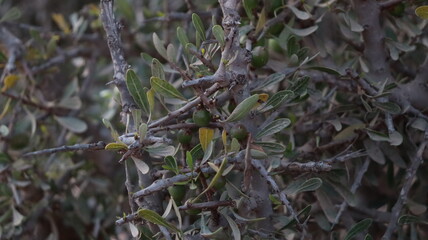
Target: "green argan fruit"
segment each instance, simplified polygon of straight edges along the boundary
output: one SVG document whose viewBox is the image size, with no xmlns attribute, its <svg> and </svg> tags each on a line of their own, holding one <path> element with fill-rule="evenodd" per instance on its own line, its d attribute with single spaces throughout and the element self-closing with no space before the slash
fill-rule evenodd
<svg viewBox="0 0 428 240">
<path fill-rule="evenodd" d="M 264 48 L 266 47 L 258 46 L 254 48 L 252 52 L 252 57 L 251 64 L 256 68 L 260 68 L 264 66 L 268 61 L 269 56 L 268 51 Z"/>
<path fill-rule="evenodd" d="M 180 203 L 184 198 L 186 191 L 186 189 L 184 185 L 174 185 L 169 187 L 168 186 L 168 191 L 170 195 L 174 200 L 176 203 Z"/>
<path fill-rule="evenodd" d="M 179 142 L 180 143 L 184 145 L 186 145 L 190 143 L 192 139 L 192 134 L 187 130 L 181 129 L 177 134 L 177 138 Z"/>
<path fill-rule="evenodd" d="M 232 138 L 236 138 L 237 140 L 241 141 L 246 139 L 248 135 L 248 131 L 246 129 L 243 125 L 239 125 L 234 127 L 230 130 L 230 134 Z"/>
<path fill-rule="evenodd" d="M 193 114 L 193 120 L 195 124 L 199 127 L 204 127 L 208 126 L 211 120 L 211 115 L 207 110 L 203 109 L 201 110 L 195 111 Z"/>
</svg>

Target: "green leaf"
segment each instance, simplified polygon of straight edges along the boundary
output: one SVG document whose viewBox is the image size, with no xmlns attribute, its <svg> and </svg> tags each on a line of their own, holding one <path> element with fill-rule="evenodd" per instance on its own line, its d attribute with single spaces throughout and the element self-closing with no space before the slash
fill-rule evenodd
<svg viewBox="0 0 428 240">
<path fill-rule="evenodd" d="M 147 96 L 141 83 L 141 82 L 135 72 L 131 69 L 129 69 L 126 74 L 126 84 L 129 91 L 131 95 L 136 103 L 145 113 L 150 114 L 150 108 Z"/>
<path fill-rule="evenodd" d="M 314 191 L 319 188 L 322 184 L 323 183 L 321 179 L 319 178 L 312 178 L 307 180 L 303 183 L 297 188 L 295 193 L 305 192 L 310 191 Z"/>
<path fill-rule="evenodd" d="M 257 141 L 253 143 L 260 146 L 261 146 L 265 152 L 269 153 L 274 154 L 284 153 L 285 151 L 285 146 L 279 143 L 273 142 L 261 142 Z"/>
<path fill-rule="evenodd" d="M 365 127 L 365 124 L 363 123 L 358 123 L 349 126 L 344 129 L 334 137 L 333 138 L 334 141 L 340 141 L 344 140 L 351 139 L 357 136 L 357 133 L 355 133 L 355 130 L 361 129 Z"/>
<path fill-rule="evenodd" d="M 306 95 L 307 93 L 308 84 L 310 79 L 308 76 L 304 76 L 300 78 L 295 82 L 294 82 L 291 88 L 291 91 L 293 91 L 295 96 L 295 97 L 302 96 Z"/>
<path fill-rule="evenodd" d="M 403 215 L 398 219 L 398 223 L 401 225 L 407 224 L 416 223 L 428 224 L 428 222 L 426 221 L 425 221 L 419 217 L 411 215 Z"/>
<path fill-rule="evenodd" d="M 319 71 L 334 75 L 338 76 L 342 75 L 339 72 L 331 68 L 319 66 L 312 66 L 314 67 L 309 67 L 306 69 Z"/>
<path fill-rule="evenodd" d="M 428 6 L 424 5 L 426 6 L 421 6 L 416 8 L 415 10 L 415 14 L 420 18 L 424 19 L 428 19 Z"/>
<path fill-rule="evenodd" d="M 67 129 L 73 132 L 78 133 L 82 133 L 86 131 L 87 129 L 87 124 L 83 121 L 77 118 L 73 117 L 63 117 L 55 116 L 55 120 L 61 125 Z"/>
<path fill-rule="evenodd" d="M 389 113 L 393 114 L 397 114 L 401 113 L 401 109 L 400 106 L 395 103 L 391 102 L 387 102 L 383 103 L 384 102 L 379 102 L 375 101 L 374 103 L 373 101 L 373 105 L 383 111 Z"/>
<path fill-rule="evenodd" d="M 222 214 L 226 219 L 229 224 L 230 228 L 231 228 L 234 240 L 240 240 L 241 238 L 241 233 L 238 226 L 228 215 L 224 214 Z"/>
<path fill-rule="evenodd" d="M 318 26 L 316 25 L 303 29 L 296 29 L 292 28 L 287 25 L 286 26 L 290 31 L 291 32 L 296 35 L 301 37 L 305 37 L 308 36 L 313 33 L 318 29 Z"/>
<path fill-rule="evenodd" d="M 199 138 L 201 146 L 204 151 L 205 152 L 208 147 L 209 144 L 212 140 L 214 136 L 214 129 L 203 127 L 201 128 L 199 128 Z"/>
<path fill-rule="evenodd" d="M 122 143 L 110 143 L 106 145 L 105 148 L 107 150 L 117 150 L 126 149 L 129 147 L 126 144 Z"/>
<path fill-rule="evenodd" d="M 362 232 L 367 230 L 370 226 L 372 223 L 372 219 L 367 218 L 355 224 L 349 231 L 344 239 L 345 240 L 349 240 L 356 236 L 358 234 Z"/>
<path fill-rule="evenodd" d="M 1 17 L 0 22 L 0 23 L 6 21 L 12 21 L 16 20 L 20 18 L 22 14 L 20 10 L 16 7 L 12 7 Z"/>
<path fill-rule="evenodd" d="M 76 110 L 80 109 L 82 105 L 82 103 L 79 97 L 77 96 L 71 96 L 73 97 L 68 97 L 63 99 L 59 102 L 57 106 L 60 107 L 69 109 Z"/>
<path fill-rule="evenodd" d="M 168 44 L 167 48 L 166 52 L 167 50 L 167 60 L 172 63 L 175 63 L 176 62 L 175 58 L 176 60 L 177 53 L 176 49 L 173 44 L 169 43 L 171 44 Z"/>
<path fill-rule="evenodd" d="M 288 90 L 283 90 L 276 93 L 270 98 L 268 100 L 264 106 L 264 107 L 259 111 L 264 112 L 277 108 L 279 106 L 286 100 L 292 99 L 294 97 L 294 93 L 292 91 Z"/>
<path fill-rule="evenodd" d="M 194 166 L 193 156 L 192 155 L 190 151 L 186 151 L 186 163 L 189 168 L 193 170 Z"/>
<path fill-rule="evenodd" d="M 366 128 L 366 131 L 369 137 L 374 141 L 389 141 L 389 137 L 387 135 L 380 132 L 379 132 Z"/>
<path fill-rule="evenodd" d="M 196 30 L 197 34 L 199 34 L 199 35 L 204 42 L 206 39 L 205 35 L 205 31 L 203 23 L 200 17 L 195 13 L 193 13 L 192 16 L 192 22 Z"/>
<path fill-rule="evenodd" d="M 163 66 L 158 59 L 154 58 L 152 60 L 151 68 L 152 76 L 157 77 L 160 79 L 165 80 L 165 73 L 163 67 Z"/>
<path fill-rule="evenodd" d="M 166 81 L 161 79 L 157 77 L 151 77 L 150 82 L 152 87 L 156 92 L 165 97 L 170 98 L 175 98 L 180 99 L 186 101 L 186 100 L 183 96 L 176 88 Z"/>
<path fill-rule="evenodd" d="M 290 119 L 285 118 L 281 118 L 273 121 L 262 129 L 255 137 L 257 139 L 274 134 L 281 131 L 282 130 L 290 125 L 291 122 Z"/>
<path fill-rule="evenodd" d="M 255 90 L 256 91 L 262 90 L 269 86 L 280 82 L 284 80 L 286 76 L 286 74 L 280 73 L 274 73 L 270 75 L 263 80 L 262 84 L 258 86 Z"/>
<path fill-rule="evenodd" d="M 401 145 L 401 144 L 403 141 L 403 136 L 397 131 L 395 131 L 389 134 L 389 141 L 392 146 L 397 146 Z"/>
<path fill-rule="evenodd" d="M 290 57 L 294 54 L 297 54 L 300 48 L 300 46 L 297 41 L 295 36 L 293 35 L 292 35 L 288 38 L 287 45 L 287 53 L 288 57 Z"/>
<path fill-rule="evenodd" d="M 147 131 L 148 127 L 146 123 L 141 123 L 138 129 L 138 131 L 140 139 L 144 139 L 146 136 Z"/>
<path fill-rule="evenodd" d="M 141 209 L 137 211 L 137 215 L 142 218 L 148 221 L 161 226 L 165 227 L 171 231 L 181 233 L 181 231 L 173 225 L 169 223 L 161 216 L 155 212 L 151 210 L 147 209 Z"/>
<path fill-rule="evenodd" d="M 177 37 L 179 41 L 183 47 L 186 47 L 186 44 L 189 43 L 189 40 L 185 31 L 182 27 L 178 26 L 180 27 L 177 27 Z"/>
<path fill-rule="evenodd" d="M 302 20 L 306 20 L 310 18 L 311 16 L 310 14 L 305 11 L 302 11 L 298 9 L 292 5 L 288 5 L 288 7 L 294 14 L 298 19 Z"/>
<path fill-rule="evenodd" d="M 153 33 L 153 40 L 154 46 L 157 51 L 163 58 L 167 59 L 167 53 L 166 49 L 162 40 L 160 40 L 160 39 L 156 33 Z"/>
<path fill-rule="evenodd" d="M 250 111 L 258 102 L 259 98 L 259 94 L 255 94 L 247 98 L 237 105 L 235 109 L 233 111 L 225 121 L 226 122 L 232 122 L 240 120 L 247 116 L 247 115 Z"/>
<path fill-rule="evenodd" d="M 201 144 L 196 145 L 194 148 L 192 148 L 190 152 L 192 156 L 193 161 L 198 160 L 203 158 L 204 154 Z"/>
<path fill-rule="evenodd" d="M 178 174 L 178 165 L 176 160 L 175 157 L 171 156 L 166 156 L 164 159 L 164 161 L 166 165 L 168 168 L 165 169 L 171 170 L 177 174 Z"/>
<path fill-rule="evenodd" d="M 373 240 L 373 238 L 370 234 L 366 234 L 365 238 L 363 239 L 366 240 Z"/>
<path fill-rule="evenodd" d="M 365 139 L 363 142 L 364 146 L 369 157 L 376 162 L 382 165 L 385 164 L 386 160 L 384 155 L 377 143 L 369 139 Z"/>
<path fill-rule="evenodd" d="M 337 211 L 331 200 L 330 196 L 321 188 L 319 189 L 317 189 L 315 193 L 317 199 L 324 213 L 327 218 L 331 223 L 334 222 L 337 215 Z"/>
<path fill-rule="evenodd" d="M 224 32 L 223 28 L 219 25 L 214 25 L 212 28 L 212 32 L 215 38 L 223 49 L 225 42 L 224 36 Z"/>
</svg>

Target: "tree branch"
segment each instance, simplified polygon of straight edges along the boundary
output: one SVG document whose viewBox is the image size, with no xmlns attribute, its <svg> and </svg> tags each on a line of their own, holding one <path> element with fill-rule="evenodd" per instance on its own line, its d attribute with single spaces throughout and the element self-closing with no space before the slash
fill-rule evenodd
<svg viewBox="0 0 428 240">
<path fill-rule="evenodd" d="M 26 153 L 20 157 L 22 157 L 26 158 L 27 157 L 31 157 L 39 155 L 51 154 L 59 152 L 77 151 L 82 150 L 104 150 L 106 145 L 104 142 L 100 141 L 96 143 L 84 144 L 77 144 L 69 146 L 64 146 L 53 148 Z"/>
<path fill-rule="evenodd" d="M 136 109 L 137 107 L 134 101 L 127 88 L 126 83 L 125 76 L 128 65 L 125 58 L 120 36 L 118 23 L 116 22 L 115 17 L 113 11 L 113 0 L 100 0 L 101 16 L 101 20 L 105 31 L 107 36 L 107 41 L 111 56 L 113 64 L 114 69 L 113 82 L 119 90 L 121 96 L 122 106 L 122 113 L 129 113 L 131 109 Z"/>
<path fill-rule="evenodd" d="M 389 223 L 387 229 L 382 237 L 382 240 L 387 240 L 391 239 L 393 233 L 396 229 L 397 223 L 399 217 L 404 204 L 407 202 L 407 196 L 410 189 L 413 183 L 414 178 L 419 167 L 423 160 L 422 156 L 428 141 L 422 142 L 419 147 L 414 156 L 411 163 L 406 172 L 405 181 L 401 189 L 400 194 L 393 208 L 392 209 L 390 222 Z"/>
</svg>

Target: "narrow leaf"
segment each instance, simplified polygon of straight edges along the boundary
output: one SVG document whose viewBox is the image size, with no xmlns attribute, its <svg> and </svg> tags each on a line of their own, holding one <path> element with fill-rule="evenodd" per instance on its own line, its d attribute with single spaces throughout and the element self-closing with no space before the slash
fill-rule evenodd
<svg viewBox="0 0 428 240">
<path fill-rule="evenodd" d="M 237 121 L 243 119 L 258 102 L 259 96 L 259 94 L 254 94 L 241 102 L 233 111 L 230 115 L 225 121 L 226 122 L 232 122 Z"/>
<path fill-rule="evenodd" d="M 189 168 L 193 170 L 194 166 L 193 156 L 192 156 L 191 152 L 187 151 L 186 154 L 186 163 Z"/>
<path fill-rule="evenodd" d="M 122 143 L 110 143 L 106 145 L 105 148 L 107 150 L 117 150 L 126 149 L 129 147 L 126 144 Z"/>
<path fill-rule="evenodd" d="M 301 37 L 305 37 L 308 36 L 313 33 L 318 29 L 318 26 L 316 25 L 303 29 L 296 29 L 292 28 L 287 25 L 287 28 L 294 34 Z"/>
<path fill-rule="evenodd" d="M 141 82 L 138 77 L 132 69 L 129 69 L 126 74 L 126 84 L 129 91 L 131 95 L 136 103 L 144 112 L 148 114 L 150 113 L 149 108 L 149 104 L 147 96 L 141 83 Z"/>
<path fill-rule="evenodd" d="M 163 58 L 167 59 L 167 54 L 166 49 L 163 42 L 158 36 L 156 33 L 153 33 L 153 40 L 154 46 L 157 51 Z"/>
<path fill-rule="evenodd" d="M 152 76 L 157 77 L 163 80 L 165 80 L 165 73 L 163 67 L 163 66 L 158 59 L 154 58 L 153 58 L 152 62 L 151 67 Z"/>
<path fill-rule="evenodd" d="M 373 101 L 373 105 L 378 108 L 385 112 L 393 114 L 397 114 L 401 113 L 401 109 L 400 106 L 395 103 L 391 102 L 387 102 L 383 103 L 384 102 L 379 102 L 375 101 L 374 103 Z"/>
<path fill-rule="evenodd" d="M 167 49 L 167 60 L 172 63 L 175 63 L 176 62 L 175 58 L 176 59 L 177 52 L 176 49 L 173 44 L 169 43 L 171 44 L 168 44 Z"/>
<path fill-rule="evenodd" d="M 205 152 L 209 144 L 212 140 L 214 136 L 214 129 L 202 127 L 203 128 L 199 128 L 199 138 L 201 145 L 202 148 Z"/>
<path fill-rule="evenodd" d="M 196 13 L 193 13 L 192 16 L 192 22 L 198 34 L 199 34 L 203 41 L 207 40 L 206 39 L 205 35 L 205 31 L 202 20 L 201 19 Z"/>
<path fill-rule="evenodd" d="M 307 68 L 307 69 L 319 71 L 334 75 L 338 76 L 342 75 L 339 72 L 331 68 L 319 66 L 315 66 L 311 67 Z"/>
<path fill-rule="evenodd" d="M 349 231 L 344 239 L 345 240 L 349 240 L 356 236 L 358 234 L 365 231 L 369 228 L 372 223 L 372 219 L 367 218 L 355 224 Z"/>
<path fill-rule="evenodd" d="M 228 215 L 224 214 L 223 215 L 226 219 L 228 221 L 229 225 L 231 228 L 233 235 L 234 240 L 240 240 L 241 238 L 241 233 L 238 226 Z"/>
<path fill-rule="evenodd" d="M 186 44 L 189 43 L 189 40 L 185 31 L 182 27 L 178 26 L 180 27 L 177 27 L 177 37 L 183 47 L 186 47 Z"/>
<path fill-rule="evenodd" d="M 286 76 L 285 74 L 281 73 L 273 73 L 263 80 L 262 84 L 258 86 L 255 90 L 255 91 L 260 90 L 262 90 L 269 86 L 280 82 L 284 80 Z"/>
<path fill-rule="evenodd" d="M 180 232 L 180 230 L 173 225 L 169 223 L 163 218 L 160 215 L 153 211 L 148 209 L 139 209 L 137 213 L 138 216 L 148 221 L 161 226 L 165 227 L 171 231 L 176 232 Z"/>
<path fill-rule="evenodd" d="M 291 122 L 290 119 L 285 118 L 281 118 L 273 121 L 261 130 L 255 137 L 257 139 L 274 134 L 281 131 L 282 130 L 290 125 Z"/>
<path fill-rule="evenodd" d="M 294 14 L 298 19 L 302 20 L 306 20 L 310 18 L 311 16 L 310 14 L 305 11 L 302 11 L 298 9 L 292 5 L 289 5 L 288 7 Z"/>
<path fill-rule="evenodd" d="M 223 28 L 219 25 L 214 25 L 212 29 L 212 32 L 216 40 L 217 40 L 221 47 L 224 47 L 225 41 L 224 36 L 224 32 Z"/>
<path fill-rule="evenodd" d="M 379 132 L 366 128 L 366 131 L 369 137 L 374 141 L 389 141 L 389 137 L 387 135 L 380 132 Z"/>
<path fill-rule="evenodd" d="M 322 184 L 323 183 L 321 179 L 319 178 L 312 178 L 307 180 L 299 186 L 295 193 L 305 192 L 310 191 L 314 191 L 319 188 Z"/>
<path fill-rule="evenodd" d="M 150 80 L 151 85 L 154 90 L 161 95 L 168 98 L 177 98 L 185 101 L 186 100 L 180 92 L 174 87 L 169 83 L 157 77 L 152 77 Z"/>
</svg>

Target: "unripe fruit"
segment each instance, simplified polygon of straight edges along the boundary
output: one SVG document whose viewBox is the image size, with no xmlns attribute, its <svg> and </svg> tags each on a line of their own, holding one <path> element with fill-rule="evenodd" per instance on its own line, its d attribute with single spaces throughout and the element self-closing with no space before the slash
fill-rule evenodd
<svg viewBox="0 0 428 240">
<path fill-rule="evenodd" d="M 208 126 L 211 120 L 211 115 L 207 110 L 203 109 L 201 110 L 195 111 L 193 114 L 193 120 L 195 124 L 199 127 L 204 127 Z"/>
<path fill-rule="evenodd" d="M 180 143 L 184 145 L 186 145 L 190 143 L 192 139 L 192 137 L 191 132 L 190 134 L 188 130 L 181 129 L 177 134 L 177 138 L 179 142 Z"/>
<path fill-rule="evenodd" d="M 175 185 L 168 187 L 168 191 L 170 195 L 174 200 L 176 203 L 180 203 L 184 198 L 186 191 L 184 190 L 186 190 L 184 185 Z"/>
<path fill-rule="evenodd" d="M 256 68 L 260 68 L 264 66 L 268 61 L 269 56 L 268 52 L 265 47 L 259 46 L 258 46 L 254 48 L 252 52 L 252 57 L 251 64 Z"/>
<path fill-rule="evenodd" d="M 248 131 L 246 129 L 243 125 L 239 125 L 234 127 L 230 130 L 230 135 L 232 138 L 236 138 L 237 140 L 241 141 L 246 139 L 248 135 Z"/>
</svg>

